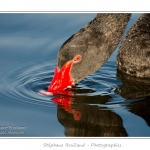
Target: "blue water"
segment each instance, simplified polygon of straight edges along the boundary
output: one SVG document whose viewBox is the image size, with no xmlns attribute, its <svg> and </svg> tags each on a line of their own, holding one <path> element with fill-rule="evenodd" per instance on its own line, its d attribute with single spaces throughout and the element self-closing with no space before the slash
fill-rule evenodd
<svg viewBox="0 0 150 150">
<path fill-rule="evenodd" d="M 68 91 L 69 95 L 55 95 L 47 97 L 39 94 L 39 90 L 46 90 L 53 77 L 54 70 L 57 63 L 57 54 L 61 45 L 73 34 L 94 18 L 97 15 L 93 13 L 59 14 L 48 13 L 34 14 L 23 13 L 13 14 L 7 14 L 1 13 L 0 16 L 0 136 L 3 137 L 38 137 L 43 137 L 87 136 L 91 137 L 92 136 L 120 136 L 141 137 L 150 136 L 150 114 L 149 81 L 141 80 L 137 80 L 125 77 L 119 73 L 118 73 L 116 65 L 116 58 L 118 47 L 106 63 L 95 73 L 87 77 L 72 89 Z M 128 24 L 126 32 L 141 14 L 133 14 L 131 19 Z M 64 101 L 64 103 L 58 103 L 58 101 Z"/>
</svg>

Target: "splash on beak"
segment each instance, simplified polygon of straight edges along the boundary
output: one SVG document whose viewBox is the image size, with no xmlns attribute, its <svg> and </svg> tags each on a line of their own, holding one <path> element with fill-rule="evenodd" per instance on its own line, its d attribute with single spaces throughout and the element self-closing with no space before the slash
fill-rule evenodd
<svg viewBox="0 0 150 150">
<path fill-rule="evenodd" d="M 64 64 L 64 66 L 59 70 L 57 65 L 55 71 L 54 76 L 51 83 L 50 82 L 50 86 L 48 88 L 47 92 L 54 93 L 60 93 L 66 89 L 66 88 L 70 88 L 75 85 L 75 81 L 72 77 L 70 72 L 71 72 L 72 67 L 74 63 L 78 63 L 81 59 L 81 55 L 77 55 L 71 60 L 70 60 Z"/>
</svg>

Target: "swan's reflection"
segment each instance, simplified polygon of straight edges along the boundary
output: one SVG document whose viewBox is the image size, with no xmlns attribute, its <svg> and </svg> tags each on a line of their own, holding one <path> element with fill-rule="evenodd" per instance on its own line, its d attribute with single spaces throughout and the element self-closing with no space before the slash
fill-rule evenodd
<svg viewBox="0 0 150 150">
<path fill-rule="evenodd" d="M 73 137 L 73 136 L 82 137 L 94 137 L 98 136 L 98 137 L 102 136 L 109 137 L 123 136 L 127 136 L 126 130 L 123 126 L 123 122 L 120 116 L 108 109 L 103 107 L 100 107 L 96 104 L 103 104 L 107 102 L 111 97 L 109 96 L 82 96 L 84 95 L 79 96 L 75 96 L 75 93 L 72 91 L 65 91 L 68 93 L 63 93 L 68 95 L 70 96 L 59 95 L 58 97 L 52 98 L 53 101 L 58 104 L 57 115 L 59 121 L 65 128 L 65 135 Z"/>
<path fill-rule="evenodd" d="M 53 102 L 58 104 L 57 112 L 57 116 L 59 121 L 65 128 L 65 136 L 76 136 L 80 137 L 82 136 L 86 137 L 86 136 L 90 137 L 94 136 L 94 137 L 98 136 L 99 137 L 105 136 L 107 137 L 128 136 L 127 132 L 123 126 L 123 122 L 121 117 L 112 110 L 107 108 L 107 105 L 100 105 L 102 104 L 106 104 L 112 97 L 108 95 L 102 96 L 87 96 L 83 95 L 84 91 L 85 90 L 85 93 L 89 93 L 92 91 L 87 91 L 86 89 L 75 89 L 73 92 L 69 90 L 56 97 L 52 98 Z M 150 80 L 146 79 L 133 78 L 126 75 L 124 75 L 117 71 L 117 77 L 122 81 L 122 85 L 119 86 L 115 91 L 115 93 L 120 95 L 127 100 L 124 102 L 126 106 L 126 110 L 140 117 L 145 120 L 147 126 L 150 126 Z"/>
<path fill-rule="evenodd" d="M 148 126 L 150 126 L 150 80 L 148 79 L 144 79 L 134 78 L 123 74 L 118 71 L 117 73 L 117 77 L 121 80 L 123 84 L 117 89 L 116 89 L 115 93 L 119 94 L 123 97 L 127 99 L 127 101 L 129 100 L 133 100 L 133 102 L 128 104 L 127 107 L 127 108 L 130 112 L 135 114 L 135 115 L 139 116 L 145 120 Z M 139 97 L 139 101 L 138 99 Z"/>
<path fill-rule="evenodd" d="M 133 102 L 135 103 L 131 103 L 127 106 L 130 112 L 135 114 L 136 115 L 137 115 L 144 119 L 147 125 L 150 127 L 150 97 L 147 97 L 143 99 L 144 100 Z"/>
<path fill-rule="evenodd" d="M 118 88 L 117 88 L 115 92 L 116 94 L 120 94 L 123 97 L 127 99 L 131 99 L 140 98 L 148 96 L 150 96 L 150 80 L 148 79 L 142 79 L 129 76 L 121 73 L 122 72 L 117 71 L 117 77 L 122 81 L 122 85 Z"/>
</svg>

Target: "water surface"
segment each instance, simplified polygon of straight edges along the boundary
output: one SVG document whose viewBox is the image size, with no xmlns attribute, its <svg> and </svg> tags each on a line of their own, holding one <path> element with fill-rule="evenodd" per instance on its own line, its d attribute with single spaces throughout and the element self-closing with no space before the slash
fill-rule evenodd
<svg viewBox="0 0 150 150">
<path fill-rule="evenodd" d="M 0 16 L 0 95 L 0 136 L 3 137 L 21 137 L 30 137 L 43 136 L 47 137 L 82 136 L 99 136 L 116 136 L 143 137 L 150 136 L 150 88 L 149 90 L 150 81 L 131 78 L 121 74 L 117 71 L 116 62 L 117 48 L 108 61 L 104 64 L 102 68 L 95 73 L 87 77 L 72 89 L 67 91 L 64 95 L 58 95 L 46 97 L 37 93 L 41 90 L 46 90 L 53 77 L 54 70 L 57 63 L 57 54 L 60 47 L 69 37 L 93 19 L 97 15 L 93 13 L 89 14 L 86 13 L 78 14 L 55 14 L 51 13 L 43 14 L 7 14 L 1 13 Z M 140 15 L 141 14 L 133 14 L 125 32 L 127 31 Z"/>
</svg>

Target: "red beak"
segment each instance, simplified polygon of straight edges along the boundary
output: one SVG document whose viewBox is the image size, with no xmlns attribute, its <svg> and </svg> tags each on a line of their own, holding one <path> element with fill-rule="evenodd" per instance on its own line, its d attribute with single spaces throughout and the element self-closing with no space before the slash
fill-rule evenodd
<svg viewBox="0 0 150 150">
<path fill-rule="evenodd" d="M 48 92 L 57 93 L 59 93 L 64 90 L 69 86 L 71 86 L 75 85 L 75 81 L 72 78 L 70 73 L 72 66 L 74 62 L 72 59 L 71 61 L 69 61 L 65 64 L 64 65 L 61 69 L 62 70 L 58 70 L 58 69 L 57 65 L 55 71 L 54 76 L 50 85 L 48 88 Z"/>
<path fill-rule="evenodd" d="M 70 60 L 64 64 L 64 65 L 61 69 L 60 71 L 56 65 L 56 67 L 55 71 L 54 76 L 50 85 L 51 86 L 49 86 L 47 91 L 53 93 L 59 93 L 66 89 L 66 88 L 71 87 L 75 85 L 75 81 L 72 77 L 70 72 L 72 68 L 73 64 L 79 62 L 81 60 L 81 56 L 79 55 L 75 56 L 72 60 Z"/>
</svg>

